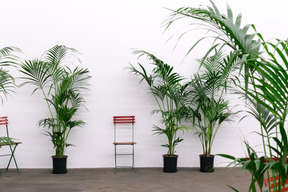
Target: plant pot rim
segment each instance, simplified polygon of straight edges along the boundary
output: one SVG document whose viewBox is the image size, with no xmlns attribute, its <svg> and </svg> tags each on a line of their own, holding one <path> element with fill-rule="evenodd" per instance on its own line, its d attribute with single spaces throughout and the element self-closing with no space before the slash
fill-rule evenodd
<svg viewBox="0 0 288 192">
<path fill-rule="evenodd" d="M 281 161 L 281 159 L 274 157 L 272 158 L 264 157 L 264 163 L 268 163 L 271 161 L 269 160 L 273 160 L 270 162 L 276 161 L 274 162 Z M 250 160 L 250 158 L 248 157 L 246 157 L 243 159 Z M 288 158 L 287 156 L 286 162 L 288 165 Z M 261 158 L 264 156 L 259 157 Z"/>
<path fill-rule="evenodd" d="M 171 155 L 167 154 L 163 154 L 163 157 L 178 157 L 178 155 L 177 154 Z"/>
<path fill-rule="evenodd" d="M 65 155 L 59 156 L 54 155 L 50 157 L 55 158 L 67 158 L 69 156 Z"/>
<path fill-rule="evenodd" d="M 203 157 L 215 157 L 215 155 L 211 154 L 208 156 L 205 154 L 201 154 L 198 156 Z"/>
</svg>

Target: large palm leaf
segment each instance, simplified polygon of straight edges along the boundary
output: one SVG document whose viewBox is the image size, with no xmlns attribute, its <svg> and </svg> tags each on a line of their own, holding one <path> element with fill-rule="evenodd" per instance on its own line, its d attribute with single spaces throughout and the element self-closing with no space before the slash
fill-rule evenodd
<svg viewBox="0 0 288 192">
<path fill-rule="evenodd" d="M 212 36 L 223 44 L 228 46 L 234 50 L 240 50 L 243 52 L 240 54 L 248 54 L 254 56 L 258 56 L 261 43 L 259 40 L 255 40 L 256 34 L 249 34 L 248 31 L 251 25 L 247 25 L 241 28 L 242 15 L 240 13 L 236 18 L 234 22 L 233 13 L 230 7 L 227 5 L 227 15 L 220 13 L 216 5 L 210 0 L 212 6 L 208 6 L 205 8 L 201 8 L 183 7 L 176 10 L 172 10 L 170 15 L 165 22 L 167 29 L 173 23 L 181 19 L 188 18 L 192 18 L 203 22 L 202 24 L 209 24 L 206 25 L 208 32 L 213 32 L 215 36 Z M 192 19 L 192 25 L 189 25 L 189 27 L 194 25 Z"/>
<path fill-rule="evenodd" d="M 27 76 L 21 78 L 27 81 L 21 84 L 23 85 L 28 84 L 32 84 L 36 86 L 36 87 L 33 92 L 33 93 L 39 89 L 43 91 L 49 81 L 51 81 L 50 76 L 51 78 L 51 74 L 49 72 L 49 67 L 48 63 L 37 59 L 33 60 L 27 60 L 22 63 L 20 71 Z"/>
<path fill-rule="evenodd" d="M 67 83 L 71 91 L 76 92 L 86 91 L 88 90 L 87 86 L 88 86 L 87 80 L 92 77 L 89 74 L 89 70 L 85 68 L 83 68 L 77 67 L 72 70 L 70 68 L 66 67 L 64 73 L 65 74 L 63 77 Z"/>
<path fill-rule="evenodd" d="M 45 52 L 43 56 L 44 56 L 44 60 L 48 62 L 51 72 L 49 72 L 53 75 L 53 79 L 56 80 L 60 78 L 61 78 L 63 67 L 61 64 L 63 65 L 63 61 L 64 62 L 68 59 L 75 57 L 75 53 L 77 53 L 77 50 L 67 47 L 63 45 L 56 45 Z"/>
<path fill-rule="evenodd" d="M 288 57 L 288 41 L 277 41 L 277 44 L 269 43 L 268 42 L 266 51 L 270 56 L 270 61 L 264 60 L 260 62 L 253 64 L 256 70 L 258 75 L 253 76 L 253 84 L 256 89 L 249 89 L 248 95 L 254 99 L 266 108 L 278 118 L 282 122 L 286 121 L 287 116 L 288 102 L 287 103 L 288 93 L 288 81 L 287 83 L 288 75 L 288 65 L 287 61 Z M 272 51 L 268 50 L 268 46 L 272 47 Z"/>
<path fill-rule="evenodd" d="M 18 48 L 14 47 L 5 47 L 1 49 L 0 50 L 0 67 L 7 66 L 16 65 L 17 63 L 18 57 L 14 55 L 15 52 L 19 52 L 22 51 Z"/>
</svg>

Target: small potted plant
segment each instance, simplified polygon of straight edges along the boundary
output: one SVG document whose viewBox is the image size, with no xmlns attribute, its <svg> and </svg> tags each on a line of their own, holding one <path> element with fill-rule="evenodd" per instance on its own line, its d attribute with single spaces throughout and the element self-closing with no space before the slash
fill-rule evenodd
<svg viewBox="0 0 288 192">
<path fill-rule="evenodd" d="M 153 113 L 160 113 L 162 118 L 161 124 L 162 122 L 163 127 L 154 125 L 154 130 L 155 134 L 166 135 L 168 143 L 161 146 L 169 148 L 167 154 L 163 155 L 164 168 L 163 169 L 164 172 L 177 172 L 177 163 L 178 155 L 175 154 L 175 148 L 177 144 L 184 140 L 176 135 L 179 130 L 187 130 L 187 127 L 179 125 L 184 114 L 185 114 L 182 106 L 183 104 L 184 97 L 186 93 L 186 85 L 181 85 L 181 82 L 184 78 L 177 73 L 173 73 L 173 67 L 167 64 L 160 60 L 150 53 L 143 51 L 137 51 L 134 53 L 140 56 L 145 56 L 151 61 L 154 67 L 151 73 L 152 74 L 148 74 L 143 65 L 139 64 L 141 71 L 137 70 L 136 68 L 131 65 L 130 70 L 137 75 L 142 77 L 141 81 L 145 80 L 150 88 L 150 92 L 154 97 L 158 105 L 158 109 L 154 109 Z"/>
<path fill-rule="evenodd" d="M 22 78 L 26 80 L 23 84 L 29 83 L 35 85 L 36 87 L 33 93 L 38 90 L 42 92 L 48 108 L 50 116 L 39 121 L 39 126 L 47 127 L 47 135 L 50 136 L 52 142 L 55 150 L 55 155 L 52 156 L 53 162 L 53 173 L 67 173 L 67 157 L 65 154 L 65 148 L 72 145 L 68 143 L 68 138 L 71 130 L 76 127 L 80 127 L 84 125 L 84 121 L 75 119 L 75 117 L 81 106 L 83 106 L 84 100 L 82 95 L 83 91 L 87 90 L 87 80 L 90 78 L 88 69 L 77 67 L 72 69 L 67 66 L 63 66 L 63 63 L 69 58 L 73 58 L 70 56 L 75 56 L 76 50 L 62 45 L 57 45 L 45 52 L 43 60 L 36 59 L 34 60 L 27 60 L 21 64 L 21 72 L 27 76 Z"/>
</svg>

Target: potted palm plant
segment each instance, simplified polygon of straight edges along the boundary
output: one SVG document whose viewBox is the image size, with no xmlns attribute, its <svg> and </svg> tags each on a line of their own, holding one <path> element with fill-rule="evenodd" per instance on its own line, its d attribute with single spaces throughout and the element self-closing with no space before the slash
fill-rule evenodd
<svg viewBox="0 0 288 192">
<path fill-rule="evenodd" d="M 47 135 L 50 136 L 52 142 L 55 150 L 55 155 L 52 156 L 53 162 L 53 173 L 67 173 L 67 157 L 65 154 L 65 148 L 72 145 L 67 141 L 71 130 L 76 127 L 80 127 L 84 125 L 84 122 L 75 118 L 80 109 L 83 105 L 84 99 L 82 94 L 87 88 L 87 80 L 90 78 L 88 69 L 77 67 L 72 69 L 62 64 L 69 58 L 73 58 L 70 56 L 75 56 L 76 50 L 62 45 L 57 45 L 45 52 L 43 59 L 27 60 L 21 64 L 21 72 L 27 76 L 22 78 L 26 80 L 23 84 L 34 84 L 36 87 L 33 93 L 38 90 L 42 92 L 48 108 L 50 116 L 39 121 L 39 126 L 47 127 Z"/>
<path fill-rule="evenodd" d="M 221 124 L 226 121 L 230 120 L 229 118 L 234 114 L 229 108 L 229 104 L 223 96 L 223 94 L 227 86 L 226 82 L 228 77 L 223 77 L 222 66 L 226 63 L 223 60 L 223 53 L 215 50 L 215 54 L 200 61 L 205 70 L 202 74 L 195 74 L 194 77 L 189 84 L 189 93 L 187 97 L 187 103 L 188 118 L 192 121 L 195 132 L 198 135 L 202 145 L 203 152 L 200 156 L 200 171 L 205 172 L 213 172 L 214 157 L 211 153 L 212 147 L 214 141 Z"/>
<path fill-rule="evenodd" d="M 142 77 L 141 81 L 144 80 L 146 81 L 149 87 L 150 92 L 154 97 L 157 103 L 158 109 L 153 110 L 153 113 L 160 113 L 162 118 L 161 124 L 162 122 L 163 127 L 158 126 L 154 125 L 154 130 L 155 134 L 166 135 L 167 139 L 167 144 L 161 146 L 168 148 L 168 153 L 163 155 L 163 161 L 164 165 L 163 172 L 177 172 L 177 161 L 178 155 L 175 154 L 175 148 L 177 144 L 184 140 L 176 135 L 179 130 L 187 130 L 187 127 L 180 125 L 182 119 L 184 114 L 183 102 L 186 91 L 186 85 L 181 85 L 181 82 L 184 78 L 177 73 L 173 72 L 173 67 L 165 63 L 157 58 L 152 54 L 144 51 L 138 51 L 134 52 L 140 56 L 146 56 L 152 63 L 154 67 L 151 73 L 152 74 L 148 74 L 143 65 L 139 64 L 141 70 L 137 70 L 134 66 L 131 65 L 130 70 L 136 75 Z"/>
</svg>

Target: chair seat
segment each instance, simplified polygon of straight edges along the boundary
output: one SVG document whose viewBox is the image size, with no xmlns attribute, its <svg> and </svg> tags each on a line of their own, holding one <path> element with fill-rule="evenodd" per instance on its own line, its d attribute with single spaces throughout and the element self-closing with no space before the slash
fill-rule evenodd
<svg viewBox="0 0 288 192">
<path fill-rule="evenodd" d="M 113 142 L 114 145 L 134 145 L 138 143 L 135 142 Z"/>
<path fill-rule="evenodd" d="M 1 127 L 5 127 L 6 131 L 6 135 L 2 134 L 3 131 L 0 131 L 3 136 L 3 138 L 1 135 L 0 149 L 3 146 L 9 146 L 10 152 L 12 153 L 1 155 L 0 156 L 10 156 L 10 158 L 6 168 L 6 171 L 8 171 L 11 161 L 13 160 L 15 164 L 17 171 L 19 172 L 18 166 L 16 161 L 14 153 L 18 145 L 19 144 L 23 143 L 18 141 L 13 141 L 13 137 L 9 137 L 8 121 L 8 117 L 6 116 L 2 116 L 4 117 L 0 117 L 0 123 Z M 1 176 L 1 172 L 0 170 L 0 174 Z"/>
<path fill-rule="evenodd" d="M 8 143 L 10 142 L 0 143 L 0 146 L 2 146 L 15 145 L 22 144 L 22 142 L 16 142 L 12 141 L 14 142 Z"/>
</svg>

